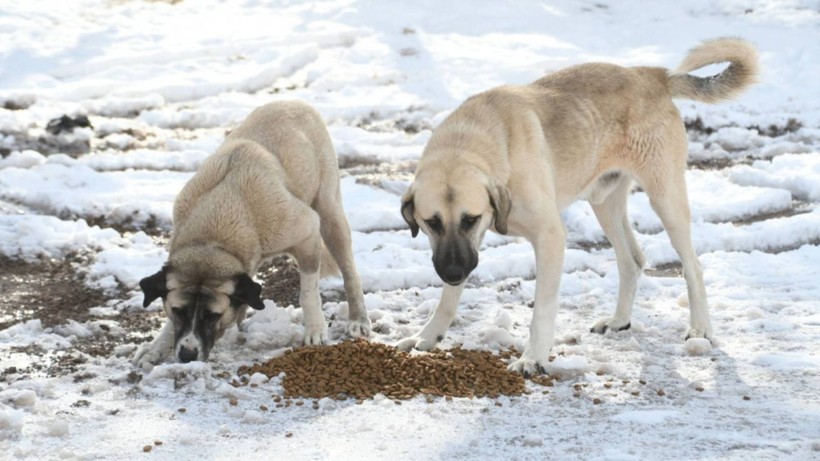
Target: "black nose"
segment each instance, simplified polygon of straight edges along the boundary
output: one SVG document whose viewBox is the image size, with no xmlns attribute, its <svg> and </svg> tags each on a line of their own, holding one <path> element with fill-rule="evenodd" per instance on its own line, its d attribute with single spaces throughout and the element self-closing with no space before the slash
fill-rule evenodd
<svg viewBox="0 0 820 461">
<path fill-rule="evenodd" d="M 196 360 L 198 356 L 198 352 L 197 348 L 191 349 L 184 347 L 180 347 L 178 356 L 181 363 L 187 363 Z"/>
<path fill-rule="evenodd" d="M 466 277 L 465 271 L 460 267 L 455 265 L 451 265 L 446 267 L 441 271 L 440 275 L 443 280 L 447 283 L 453 285 L 457 285 L 463 281 Z"/>
</svg>

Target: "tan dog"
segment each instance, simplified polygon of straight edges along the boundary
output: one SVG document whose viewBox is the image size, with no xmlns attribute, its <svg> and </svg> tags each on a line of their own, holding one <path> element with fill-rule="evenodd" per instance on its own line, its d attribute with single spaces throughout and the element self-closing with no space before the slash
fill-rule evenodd
<svg viewBox="0 0 820 461">
<path fill-rule="evenodd" d="M 732 97 L 755 81 L 758 70 L 756 49 L 740 39 L 723 38 L 706 42 L 691 51 L 676 71 L 653 67 L 624 67 L 599 63 L 578 65 L 546 76 L 526 86 L 501 86 L 469 98 L 436 128 L 417 166 L 415 180 L 402 199 L 402 213 L 415 237 L 420 229 L 430 238 L 435 269 L 446 284 L 434 314 L 418 334 L 399 342 L 399 347 L 429 350 L 440 341 L 453 319 L 465 280 L 477 264 L 479 246 L 486 230 L 521 235 L 532 243 L 536 258 L 536 290 L 529 342 L 522 356 L 509 367 L 526 374 L 544 371 L 552 344 L 565 245 L 565 232 L 559 212 L 577 199 L 588 199 L 616 254 L 620 280 L 619 297 L 615 315 L 595 323 L 592 332 L 629 329 L 636 286 L 645 261 L 627 218 L 626 203 L 634 180 L 646 192 L 682 262 L 691 308 L 691 327 L 686 336 L 711 338 L 712 332 L 702 274 L 690 237 L 690 215 L 684 176 L 687 160 L 687 135 L 673 98 L 684 98 L 713 103 Z M 727 60 L 731 65 L 715 77 L 702 78 L 686 74 L 696 69 Z"/>
<path fill-rule="evenodd" d="M 318 289 L 320 265 L 342 271 L 349 310 L 348 333 L 352 336 L 368 336 L 370 329 L 361 284 L 352 256 L 350 230 L 342 207 L 337 159 L 332 144 L 320 115 L 305 103 L 292 101 L 272 103 L 258 108 L 228 136 L 216 153 L 207 159 L 181 191 L 174 204 L 174 229 L 170 244 L 168 261 L 161 271 L 141 281 L 145 306 L 160 297 L 169 320 L 156 339 L 138 350 L 134 362 L 146 368 L 163 360 L 172 353 L 179 361 L 206 360 L 215 342 L 231 324 L 239 324 L 244 318 L 247 306 L 262 310 L 261 286 L 251 279 L 263 262 L 277 254 L 288 253 L 295 257 L 300 269 L 300 303 L 304 313 L 305 333 L 304 342 L 308 345 L 324 344 L 327 339 L 327 329 Z M 322 257 L 324 243 L 338 266 Z"/>
</svg>

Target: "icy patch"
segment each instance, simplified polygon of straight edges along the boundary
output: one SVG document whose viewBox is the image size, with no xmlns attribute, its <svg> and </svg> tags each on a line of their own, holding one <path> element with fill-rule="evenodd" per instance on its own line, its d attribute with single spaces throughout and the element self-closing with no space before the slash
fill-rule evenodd
<svg viewBox="0 0 820 461">
<path fill-rule="evenodd" d="M 792 353 L 765 353 L 757 356 L 752 362 L 755 365 L 767 367 L 778 370 L 790 371 L 791 370 L 815 370 L 820 368 L 820 358 L 808 354 Z"/>
<path fill-rule="evenodd" d="M 630 411 L 626 411 L 613 416 L 610 419 L 617 422 L 621 422 L 652 425 L 664 423 L 668 419 L 677 417 L 681 412 L 669 410 L 634 410 Z"/>
</svg>

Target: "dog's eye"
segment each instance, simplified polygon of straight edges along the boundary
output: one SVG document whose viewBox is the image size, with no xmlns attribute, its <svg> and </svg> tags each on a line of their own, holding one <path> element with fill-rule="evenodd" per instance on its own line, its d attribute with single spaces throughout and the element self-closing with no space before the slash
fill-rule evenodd
<svg viewBox="0 0 820 461">
<path fill-rule="evenodd" d="M 464 215 L 461 220 L 461 225 L 462 229 L 467 230 L 471 229 L 480 219 L 481 217 L 480 215 L 474 216 Z"/>
<path fill-rule="evenodd" d="M 441 233 L 443 231 L 443 227 L 440 219 L 437 214 L 431 218 L 424 220 L 427 226 L 433 231 L 437 233 Z"/>
<path fill-rule="evenodd" d="M 220 319 L 222 315 L 223 314 L 214 312 L 208 311 L 206 310 L 204 313 L 204 317 L 206 321 L 214 322 L 220 320 Z"/>
</svg>

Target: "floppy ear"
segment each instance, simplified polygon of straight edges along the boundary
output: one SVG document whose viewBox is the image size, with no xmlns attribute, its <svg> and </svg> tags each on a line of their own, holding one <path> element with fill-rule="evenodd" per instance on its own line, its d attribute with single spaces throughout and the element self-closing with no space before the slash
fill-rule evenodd
<svg viewBox="0 0 820 461">
<path fill-rule="evenodd" d="M 148 307 L 152 302 L 158 298 L 164 298 L 169 293 L 166 284 L 166 267 L 163 267 L 160 271 L 150 276 L 144 278 L 140 280 L 139 285 L 144 294 L 144 298 L 143 307 Z"/>
<path fill-rule="evenodd" d="M 491 204 L 494 210 L 494 218 L 496 231 L 501 234 L 507 234 L 508 230 L 507 225 L 507 221 L 511 208 L 511 203 L 510 192 L 506 186 L 496 185 L 490 185 L 487 188 Z"/>
<path fill-rule="evenodd" d="M 264 309 L 264 304 L 260 297 L 261 293 L 261 285 L 255 282 L 246 274 L 240 274 L 237 279 L 235 290 L 231 297 L 243 303 L 248 305 L 254 309 L 259 310 Z"/>
<path fill-rule="evenodd" d="M 407 191 L 402 198 L 402 203 L 401 210 L 402 216 L 409 226 L 411 231 L 412 237 L 416 237 L 419 231 L 419 227 L 414 217 L 415 208 L 414 201 L 414 192 L 411 186 Z"/>
</svg>

